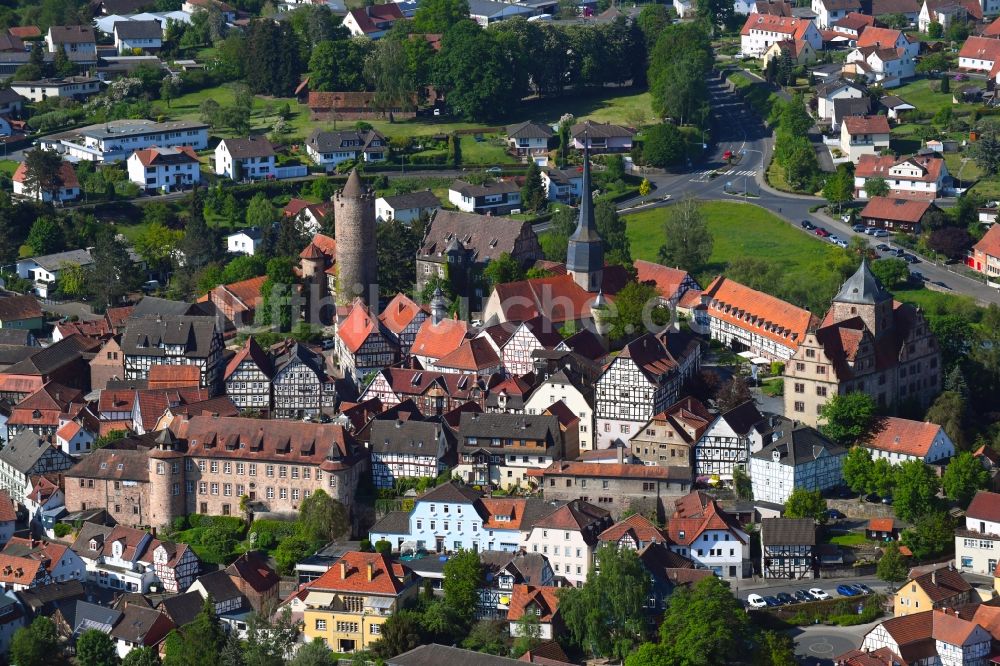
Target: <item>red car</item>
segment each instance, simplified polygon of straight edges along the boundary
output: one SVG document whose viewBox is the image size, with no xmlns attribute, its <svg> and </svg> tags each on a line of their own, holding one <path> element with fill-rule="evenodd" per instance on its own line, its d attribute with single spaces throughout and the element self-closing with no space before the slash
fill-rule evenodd
<svg viewBox="0 0 1000 666">
<path fill-rule="evenodd" d="M 818 236 L 825 238 L 830 236 L 830 232 L 821 227 L 819 227 L 815 229 L 814 233 Z"/>
<path fill-rule="evenodd" d="M 731 150 L 726 150 L 723 155 L 723 159 L 728 162 L 732 160 L 733 158 L 733 154 Z"/>
</svg>

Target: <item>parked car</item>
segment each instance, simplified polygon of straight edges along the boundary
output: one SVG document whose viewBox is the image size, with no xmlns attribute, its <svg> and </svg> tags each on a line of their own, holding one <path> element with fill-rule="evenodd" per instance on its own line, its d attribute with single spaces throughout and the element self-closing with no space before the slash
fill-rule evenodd
<svg viewBox="0 0 1000 666">
<path fill-rule="evenodd" d="M 889 237 L 889 232 L 883 229 L 875 229 L 870 235 L 877 237 Z"/>
<path fill-rule="evenodd" d="M 905 250 L 901 248 L 896 248 L 894 251 L 895 256 L 901 258 L 905 256 L 906 254 Z"/>
<path fill-rule="evenodd" d="M 834 520 L 841 520 L 847 517 L 844 514 L 838 510 L 834 509 L 829 509 L 827 512 L 829 519 Z"/>
<path fill-rule="evenodd" d="M 915 280 L 922 281 L 926 280 L 925 276 L 919 271 L 910 271 L 910 277 Z"/>
<path fill-rule="evenodd" d="M 888 252 L 892 252 L 893 250 L 887 244 L 883 243 L 879 243 L 876 247 L 876 250 L 883 253 Z"/>
<path fill-rule="evenodd" d="M 836 234 L 832 234 L 828 236 L 827 235 L 827 240 L 832 243 L 835 243 L 841 239 Z"/>
<path fill-rule="evenodd" d="M 794 592 L 794 596 L 798 601 L 805 602 L 813 601 L 814 600 L 812 596 L 808 590 L 798 590 Z"/>
<path fill-rule="evenodd" d="M 830 232 L 821 227 L 816 227 L 814 231 L 815 235 L 825 238 L 830 236 Z"/>
<path fill-rule="evenodd" d="M 757 609 L 764 608 L 768 605 L 764 598 L 759 595 L 755 594 L 750 594 L 747 598 L 747 603 L 750 608 Z"/>
<path fill-rule="evenodd" d="M 807 591 L 816 600 L 825 600 L 830 598 L 829 594 L 823 590 L 819 588 L 812 588 Z"/>
<path fill-rule="evenodd" d="M 839 247 L 846 249 L 848 245 L 847 241 L 838 238 L 837 240 L 833 241 L 833 243 Z"/>
<path fill-rule="evenodd" d="M 864 497 L 866 502 L 873 503 L 879 503 L 881 499 L 877 493 L 872 493 Z"/>
<path fill-rule="evenodd" d="M 794 596 L 786 592 L 781 592 L 776 595 L 777 599 L 783 604 L 791 604 L 798 603 Z"/>
<path fill-rule="evenodd" d="M 764 599 L 768 607 L 778 607 L 782 605 L 782 603 L 779 599 L 774 596 L 765 596 Z"/>
<path fill-rule="evenodd" d="M 851 585 L 845 584 L 837 586 L 836 590 L 841 596 L 850 597 L 857 596 L 859 595 L 858 591 L 854 589 Z"/>
<path fill-rule="evenodd" d="M 906 262 L 912 264 L 919 263 L 920 259 L 914 255 L 909 253 L 905 253 L 902 257 Z"/>
<path fill-rule="evenodd" d="M 863 594 L 873 594 L 873 590 L 868 586 L 862 583 L 855 583 L 854 587 L 859 589 Z"/>
<path fill-rule="evenodd" d="M 854 224 L 852 227 L 853 231 L 860 233 L 864 232 L 866 228 L 864 224 L 857 223 L 859 224 Z M 845 222 L 848 220 L 844 220 Z"/>
<path fill-rule="evenodd" d="M 799 225 L 804 229 L 809 230 L 813 230 L 817 227 L 813 223 L 808 220 L 802 220 Z"/>
<path fill-rule="evenodd" d="M 942 281 L 934 281 L 933 284 L 942 288 L 950 290 L 952 289 L 947 284 Z"/>
</svg>

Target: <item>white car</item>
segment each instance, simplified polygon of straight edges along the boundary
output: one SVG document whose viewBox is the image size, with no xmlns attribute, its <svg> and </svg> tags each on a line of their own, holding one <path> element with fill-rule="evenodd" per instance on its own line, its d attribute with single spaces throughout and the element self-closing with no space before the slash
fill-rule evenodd
<svg viewBox="0 0 1000 666">
<path fill-rule="evenodd" d="M 830 598 L 830 595 L 823 590 L 819 588 L 812 588 L 807 591 L 813 598 L 817 600 L 825 600 Z"/>
<path fill-rule="evenodd" d="M 760 595 L 754 594 L 750 594 L 747 598 L 747 603 L 750 608 L 757 609 L 768 607 L 765 601 Z"/>
</svg>

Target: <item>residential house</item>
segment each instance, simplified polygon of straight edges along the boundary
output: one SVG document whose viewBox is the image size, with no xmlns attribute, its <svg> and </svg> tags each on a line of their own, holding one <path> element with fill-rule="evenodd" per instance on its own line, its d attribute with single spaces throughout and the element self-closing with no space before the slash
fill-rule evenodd
<svg viewBox="0 0 1000 666">
<path fill-rule="evenodd" d="M 386 305 L 378 315 L 378 319 L 381 324 L 392 336 L 402 358 L 408 357 L 415 338 L 423 323 L 429 316 L 428 307 L 419 305 L 404 294 L 398 292 Z"/>
<path fill-rule="evenodd" d="M 569 169 L 559 169 L 546 166 L 541 169 L 540 176 L 547 200 L 571 204 L 579 200 L 582 195 L 583 181 L 582 172 Z"/>
<path fill-rule="evenodd" d="M 942 427 L 938 424 L 894 417 L 884 417 L 876 424 L 873 434 L 861 445 L 869 449 L 874 459 L 885 458 L 895 465 L 912 460 L 920 460 L 928 464 L 942 463 L 955 455 L 956 451 L 954 444 Z"/>
<path fill-rule="evenodd" d="M 384 36 L 392 27 L 396 21 L 404 18 L 402 12 L 396 3 L 388 3 L 383 5 L 373 5 L 350 10 L 343 20 L 343 24 L 349 31 L 353 37 L 366 37 L 373 40 Z"/>
<path fill-rule="evenodd" d="M 611 526 L 599 535 L 600 545 L 612 545 L 619 548 L 641 551 L 651 544 L 666 544 L 670 541 L 665 531 L 658 527 L 642 514 L 634 513 Z"/>
<path fill-rule="evenodd" d="M 992 79 L 997 69 L 997 63 L 1000 58 L 1000 40 L 987 37 L 970 36 L 964 43 L 959 52 L 959 68 L 972 71 L 987 72 Z"/>
<path fill-rule="evenodd" d="M 909 116 L 909 111 L 913 111 L 917 108 L 900 97 L 896 95 L 885 95 L 878 101 L 886 110 L 888 118 L 897 122 L 902 121 Z"/>
<path fill-rule="evenodd" d="M 676 498 L 686 495 L 690 490 L 692 479 L 690 467 L 611 463 L 573 462 L 558 461 L 546 468 L 529 472 L 530 476 L 536 478 L 545 500 L 570 500 L 577 498 L 593 503 L 609 511 L 613 517 L 621 516 L 623 512 L 628 511 L 664 516 Z"/>
<path fill-rule="evenodd" d="M 783 420 L 769 443 L 749 457 L 749 472 L 755 500 L 783 505 L 794 490 L 800 488 L 810 491 L 827 491 L 842 483 L 842 465 L 847 452 L 845 448 L 835 443 L 814 428 L 807 426 L 798 426 L 792 421 Z"/>
<path fill-rule="evenodd" d="M 153 147 L 133 152 L 126 162 L 129 180 L 145 190 L 168 192 L 201 183 L 200 162 L 197 155 L 191 147 L 187 146 L 164 148 Z"/>
<path fill-rule="evenodd" d="M 248 551 L 239 557 L 224 570 L 233 583 L 248 601 L 255 611 L 263 612 L 272 607 L 272 604 L 278 600 L 280 578 L 277 574 L 269 565 L 265 556 L 259 551 Z"/>
<path fill-rule="evenodd" d="M 438 207 L 442 204 L 435 194 L 428 189 L 415 192 L 390 196 L 383 196 L 376 199 L 376 219 L 384 221 L 395 220 L 404 224 L 409 225 L 423 218 L 429 218 Z"/>
<path fill-rule="evenodd" d="M 918 55 L 920 50 L 920 41 L 906 34 L 901 30 L 879 27 L 871 27 L 865 29 L 860 36 L 856 45 L 860 48 L 897 49 L 905 49 L 907 55 L 912 58 Z"/>
<path fill-rule="evenodd" d="M 599 123 L 591 120 L 587 120 L 582 123 L 574 124 L 570 130 L 571 144 L 574 149 L 582 151 L 586 148 L 592 153 L 623 153 L 628 152 L 632 149 L 633 139 L 635 132 L 628 128 L 608 123 Z"/>
<path fill-rule="evenodd" d="M 54 526 L 58 518 L 65 514 L 65 496 L 62 487 L 54 481 L 44 476 L 37 476 L 29 479 L 29 488 L 23 505 L 27 511 L 29 528 L 33 530 L 37 529 L 48 538 L 55 538 L 54 531 Z M 14 523 L 10 523 L 10 533 L 13 533 Z M 0 507 L 4 506 L 0 501 Z"/>
<path fill-rule="evenodd" d="M 876 155 L 889 148 L 889 136 L 890 130 L 886 116 L 852 116 L 844 118 L 841 127 L 840 149 L 853 162 L 857 164 L 862 155 Z"/>
<path fill-rule="evenodd" d="M 694 445 L 702 436 L 713 419 L 703 404 L 694 397 L 687 397 L 653 416 L 629 441 L 630 452 L 647 466 L 680 467 L 691 470 L 694 457 Z"/>
<path fill-rule="evenodd" d="M 695 491 L 684 497 L 676 500 L 674 513 L 667 521 L 666 529 L 670 540 L 669 546 L 672 551 L 712 571 L 722 578 L 742 578 L 750 575 L 750 546 L 749 537 L 735 518 L 721 509 L 714 498 L 701 491 Z"/>
<path fill-rule="evenodd" d="M 861 4 L 859 0 L 812 0 L 811 9 L 816 15 L 816 23 L 819 28 L 824 30 L 829 29 L 838 21 L 851 12 L 861 12 Z"/>
<path fill-rule="evenodd" d="M 884 21 L 887 16 L 892 15 L 902 15 L 909 26 L 914 26 L 917 24 L 922 0 L 872 0 L 870 14 L 878 20 Z"/>
<path fill-rule="evenodd" d="M 395 420 L 376 420 L 372 423 L 369 448 L 371 453 L 372 477 L 376 488 L 393 488 L 398 480 L 417 478 L 435 479 L 448 468 L 447 458 L 449 447 L 441 423 L 432 421 Z"/>
<path fill-rule="evenodd" d="M 325 225 L 327 216 L 332 214 L 332 202 L 327 202 L 315 204 L 303 199 L 293 198 L 286 205 L 283 210 L 284 217 L 301 223 L 309 234 L 318 234 Z"/>
<path fill-rule="evenodd" d="M 831 128 L 834 132 L 838 131 L 844 118 L 851 116 L 860 116 L 869 115 L 872 110 L 872 99 L 866 96 L 858 99 L 838 99 L 833 101 L 833 115 L 831 124 Z"/>
<path fill-rule="evenodd" d="M 894 518 L 889 517 L 887 518 L 871 518 L 868 522 L 865 531 L 866 538 L 873 541 L 898 541 L 902 530 L 901 526 L 897 524 Z"/>
<path fill-rule="evenodd" d="M 978 492 L 966 511 L 964 528 L 957 529 L 955 539 L 955 565 L 963 571 L 984 575 L 990 575 L 996 570 L 1000 558 L 1000 494 L 983 490 Z"/>
<path fill-rule="evenodd" d="M 235 328 L 240 329 L 254 325 L 256 318 L 256 308 L 262 301 L 261 289 L 267 277 L 262 276 L 227 284 L 219 285 L 207 293 L 207 301 L 213 304 L 217 309 Z"/>
<path fill-rule="evenodd" d="M 81 186 L 73 168 L 67 161 L 61 164 L 58 178 L 48 189 L 37 183 L 33 184 L 28 182 L 28 173 L 25 161 L 21 162 L 12 176 L 14 195 L 46 202 L 60 204 L 77 199 L 81 196 Z"/>
<path fill-rule="evenodd" d="M 274 353 L 274 373 L 272 381 L 274 412 L 273 418 L 284 419 L 296 419 L 306 417 L 317 417 L 321 414 L 332 414 L 337 401 L 336 385 L 333 378 L 326 371 L 326 360 L 323 354 L 297 342 L 288 341 Z"/>
<path fill-rule="evenodd" d="M 47 579 L 51 582 L 62 582 L 85 579 L 85 566 L 82 560 L 66 545 L 27 537 L 15 537 L 11 538 L 3 548 L 2 554 L 8 556 L 29 559 L 39 562 L 45 570 Z"/>
<path fill-rule="evenodd" d="M 570 412 L 578 417 L 577 441 L 581 452 L 594 450 L 593 426 L 594 420 L 594 390 L 580 374 L 571 369 L 561 369 L 549 375 L 536 387 L 532 390 L 523 405 L 523 412 L 529 415 L 540 414 L 557 402 L 561 402 Z"/>
<path fill-rule="evenodd" d="M 764 434 L 770 431 L 770 422 L 757 408 L 754 401 L 750 400 L 721 414 L 714 419 L 694 446 L 694 472 L 696 476 L 716 476 L 723 479 L 731 479 L 736 467 L 748 471 L 750 454 L 758 450 L 763 446 Z"/>
<path fill-rule="evenodd" d="M 361 162 L 379 162 L 386 159 L 388 143 L 385 137 L 376 130 L 353 130 L 331 131 L 316 129 L 310 133 L 305 143 L 306 152 L 315 164 L 323 167 L 328 172 L 334 170 L 340 163 L 350 160 Z"/>
<path fill-rule="evenodd" d="M 235 138 L 223 139 L 214 150 L 215 173 L 229 178 L 235 181 L 241 181 L 261 179 L 270 179 L 275 177 L 275 154 L 273 146 L 265 137 L 250 137 L 245 139 L 241 138 Z"/>
<path fill-rule="evenodd" d="M 817 54 L 815 50 L 808 41 L 803 39 L 799 40 L 789 40 L 774 42 L 765 52 L 761 59 L 765 68 L 772 59 L 780 59 L 787 55 L 790 60 L 793 64 L 803 66 L 811 64 L 817 60 Z"/>
<path fill-rule="evenodd" d="M 321 639 L 343 654 L 368 649 L 379 640 L 382 626 L 393 612 L 402 608 L 419 593 L 419 583 L 405 564 L 393 562 L 380 553 L 347 552 L 326 573 L 305 586 L 304 594 L 303 632 L 306 640 Z"/>
<path fill-rule="evenodd" d="M 208 124 L 186 120 L 159 122 L 142 119 L 122 119 L 80 128 L 46 136 L 38 142 L 40 148 L 61 153 L 72 159 L 109 163 L 114 163 L 127 158 L 135 151 L 156 146 L 161 149 L 184 146 L 188 146 L 197 151 L 208 147 Z"/>
<path fill-rule="evenodd" d="M 565 441 L 556 416 L 466 412 L 461 415 L 458 431 L 460 442 L 458 447 L 459 457 L 454 473 L 470 484 L 508 489 L 527 485 L 529 480 L 528 472 L 533 469 L 543 469 L 558 460 L 577 456 L 577 444 L 575 440 Z"/>
<path fill-rule="evenodd" d="M 507 617 L 511 636 L 517 638 L 522 635 L 522 626 L 520 622 L 525 615 L 533 615 L 537 618 L 538 628 L 538 638 L 542 640 L 551 640 L 558 636 L 562 635 L 565 629 L 559 610 L 559 588 L 550 586 L 537 586 L 521 584 L 514 584 L 510 599 Z"/>
<path fill-rule="evenodd" d="M 985 13 L 994 15 L 1000 11 L 1000 6 L 994 0 L 923 0 L 918 18 L 919 31 L 927 33 L 932 23 L 939 23 L 945 32 L 954 23 L 978 22 L 983 20 Z"/>
<path fill-rule="evenodd" d="M 663 305 L 669 307 L 675 307 L 683 296 L 690 290 L 701 291 L 700 287 L 693 277 L 686 271 L 643 260 L 636 260 L 633 262 L 636 270 L 636 280 L 641 283 L 652 283 L 659 293 L 660 300 Z"/>
<path fill-rule="evenodd" d="M 931 200 L 945 195 L 945 190 L 951 186 L 952 180 L 944 159 L 930 155 L 916 155 L 905 158 L 898 158 L 891 156 L 862 155 L 855 168 L 855 193 L 858 198 L 869 199 L 865 186 L 871 178 L 879 178 L 885 181 L 889 188 L 888 198 L 903 199 Z"/>
<path fill-rule="evenodd" d="M 248 227 L 235 232 L 226 236 L 226 246 L 227 252 L 234 254 L 241 254 L 254 256 L 264 240 L 262 230 L 257 227 Z"/>
<path fill-rule="evenodd" d="M 272 409 L 272 379 L 274 370 L 272 360 L 251 335 L 239 351 L 228 362 L 224 373 L 225 393 L 240 410 L 270 414 Z"/>
<path fill-rule="evenodd" d="M 72 61 L 77 56 L 92 57 L 96 62 L 96 42 L 94 30 L 91 26 L 77 25 L 70 25 L 66 26 L 50 26 L 45 37 L 47 49 L 50 53 L 55 53 L 57 49 L 63 49 Z"/>
<path fill-rule="evenodd" d="M 222 333 L 212 317 L 180 315 L 165 315 L 157 318 L 133 318 L 127 324 L 121 339 L 121 346 L 124 357 L 125 379 L 130 381 L 146 379 L 151 365 L 195 365 L 201 370 L 201 386 L 212 389 L 220 386 L 223 369 L 222 358 L 223 346 Z"/>
<path fill-rule="evenodd" d="M 526 552 L 540 553 L 548 558 L 556 576 L 562 576 L 572 585 L 581 586 L 586 580 L 593 563 L 593 555 L 599 543 L 599 535 L 612 525 L 613 521 L 608 511 L 595 505 L 579 499 L 574 499 L 534 522 L 523 543 Z"/>
<path fill-rule="evenodd" d="M 497 324 L 484 328 L 475 339 L 487 342 L 499 356 L 502 364 L 508 374 L 520 376 L 533 372 L 534 364 L 533 354 L 537 350 L 550 350 L 555 348 L 562 340 L 554 325 L 542 317 L 536 317 L 526 321 Z"/>
<path fill-rule="evenodd" d="M 471 402 L 483 410 L 487 391 L 483 380 L 467 374 L 451 373 L 403 368 L 385 368 L 376 375 L 365 389 L 360 398 L 362 402 L 377 398 L 384 407 L 388 409 L 412 400 L 422 414 L 430 416 L 440 416 L 458 409 Z"/>
<path fill-rule="evenodd" d="M 988 285 L 997 287 L 1000 282 L 1000 225 L 992 225 L 978 242 L 974 245 L 966 262 L 969 267 L 978 272 L 985 274 Z"/>
<path fill-rule="evenodd" d="M 506 215 L 513 212 L 520 212 L 522 205 L 520 187 L 514 180 L 492 182 L 476 185 L 462 181 L 456 180 L 449 186 L 448 201 L 462 212 L 495 215 Z"/>
<path fill-rule="evenodd" d="M 548 144 L 554 135 L 552 129 L 546 125 L 531 121 L 527 121 L 508 126 L 506 130 L 508 147 L 515 154 L 519 156 L 528 156 L 543 155 L 548 152 Z"/>
<path fill-rule="evenodd" d="M 244 635 L 247 627 L 247 620 L 251 611 L 248 601 L 226 571 L 216 570 L 198 577 L 190 587 L 190 591 L 198 594 L 203 600 L 211 597 L 216 615 L 228 631 L 233 631 L 238 635 Z"/>
<path fill-rule="evenodd" d="M 899 658 L 891 660 L 905 663 L 932 663 L 972 665 L 986 665 L 991 652 L 991 634 L 976 623 L 963 619 L 953 611 L 929 610 L 891 618 L 874 627 L 864 636 L 860 649 L 864 654 L 886 649 Z"/>
<path fill-rule="evenodd" d="M 849 72 L 853 69 L 855 76 L 863 75 L 869 83 L 876 83 L 885 88 L 899 87 L 901 80 L 912 78 L 915 74 L 915 61 L 908 48 L 904 47 L 880 47 L 876 45 L 855 48 L 846 58 L 845 72 Z M 878 27 L 871 30 L 880 30 Z"/>
<path fill-rule="evenodd" d="M 871 197 L 860 215 L 861 221 L 867 226 L 897 232 L 919 234 L 927 216 L 938 210 L 932 202 L 925 200 L 904 199 L 891 197 Z"/>
<path fill-rule="evenodd" d="M 762 518 L 760 527 L 761 549 L 761 570 L 763 579 L 797 580 L 817 577 L 816 538 L 816 527 L 815 520 L 811 518 Z"/>
<path fill-rule="evenodd" d="M 0 94 L 0 116 L 19 116 L 23 110 L 24 106 L 25 98 L 15 91 L 10 88 L 5 88 Z"/>
<path fill-rule="evenodd" d="M 40 331 L 44 323 L 44 316 L 40 305 L 36 297 L 32 294 L 18 294 L 11 292 L 0 291 L 0 330 L 5 329 L 22 330 L 26 332 L 28 342 L 25 346 L 34 347 L 34 351 L 38 350 L 37 342 L 30 343 L 33 338 L 29 331 Z"/>
<path fill-rule="evenodd" d="M 88 581 L 100 587 L 131 592 L 148 593 L 154 584 L 166 592 L 185 592 L 194 581 L 200 567 L 199 559 L 186 544 L 177 544 L 156 539 L 150 532 L 121 525 L 108 527 L 94 523 L 84 523 L 70 549 L 85 563 Z"/>
<path fill-rule="evenodd" d="M 861 99 L 867 96 L 863 86 L 856 83 L 839 78 L 835 80 L 818 85 L 815 90 L 817 102 L 817 113 L 820 118 L 832 121 L 834 116 L 834 101 L 844 99 Z"/>
<path fill-rule="evenodd" d="M 237 14 L 236 9 L 221 0 L 185 0 L 184 4 L 180 7 L 182 11 L 188 14 L 193 14 L 198 11 L 208 11 L 213 8 L 217 9 L 227 23 L 234 23 L 237 19 Z"/>
<path fill-rule="evenodd" d="M 12 500 L 19 504 L 24 504 L 31 477 L 46 474 L 54 474 L 68 469 L 75 464 L 74 459 L 52 444 L 29 430 L 25 430 L 9 440 L 0 452 L 0 490 L 5 490 Z"/>
<path fill-rule="evenodd" d="M 82 101 L 101 92 L 101 83 L 100 79 L 87 76 L 70 76 L 62 78 L 49 78 L 38 80 L 16 80 L 11 82 L 11 90 L 26 99 L 33 102 L 41 102 L 47 99 L 55 98 Z"/>
<path fill-rule="evenodd" d="M 69 454 L 78 456 L 90 451 L 92 446 L 98 435 L 99 423 L 87 412 L 80 412 L 87 417 L 68 418 L 68 414 L 61 417 L 59 426 L 55 434 L 56 442 L 60 449 Z"/>
<path fill-rule="evenodd" d="M 0 398 L 13 404 L 25 398 L 42 387 L 47 382 L 54 381 L 66 386 L 83 390 L 89 390 L 87 383 L 89 377 L 87 360 L 84 356 L 95 352 L 101 347 L 100 343 L 77 334 L 73 334 L 45 348 L 39 348 L 35 351 L 30 351 L 27 356 L 6 368 L 0 376 Z"/>
<path fill-rule="evenodd" d="M 359 387 L 365 385 L 365 378 L 383 368 L 393 364 L 397 361 L 399 353 L 394 337 L 384 326 L 378 318 L 371 315 L 367 306 L 358 298 L 351 306 L 349 314 L 337 325 L 337 351 L 341 371 L 344 377 Z"/>
<path fill-rule="evenodd" d="M 547 558 L 539 554 L 521 552 L 513 553 L 501 551 L 485 551 L 479 554 L 485 579 L 479 590 L 479 602 L 476 607 L 476 618 L 481 619 L 505 619 L 512 603 L 515 586 L 520 585 L 552 586 L 555 582 L 554 572 Z M 443 588 L 443 566 L 440 578 L 431 578 L 436 590 Z M 415 568 L 415 573 L 424 578 L 425 572 Z"/>
<path fill-rule="evenodd" d="M 975 600 L 977 595 L 972 586 L 951 563 L 941 566 L 937 566 L 929 571 L 911 577 L 897 590 L 893 603 L 893 613 L 898 617 L 935 609 L 950 609 L 962 606 Z"/>
<path fill-rule="evenodd" d="M 662 338 L 648 333 L 629 343 L 605 369 L 597 381 L 595 409 L 596 448 L 607 448 L 617 440 L 626 441 L 655 415 L 679 399 L 681 386 L 685 380 L 699 370 L 701 349 L 696 340 L 674 332 Z"/>
<path fill-rule="evenodd" d="M 816 426 L 823 405 L 835 394 L 859 390 L 870 394 L 879 405 L 888 406 L 902 400 L 911 400 L 926 405 L 938 394 L 941 383 L 940 356 L 936 341 L 921 312 L 913 307 L 895 302 L 863 260 L 857 272 L 847 280 L 834 298 L 830 309 L 819 326 L 808 331 L 798 350 L 785 367 L 785 386 L 801 385 L 801 392 L 789 391 L 785 392 L 785 416 Z"/>
<path fill-rule="evenodd" d="M 841 36 L 849 37 L 848 41 L 856 41 L 864 30 L 875 25 L 875 17 L 857 12 L 849 12 L 842 18 L 834 22 L 829 29 Z"/>
<path fill-rule="evenodd" d="M 113 26 L 114 45 L 118 52 L 124 55 L 132 55 L 159 51 L 162 45 L 163 30 L 159 21 L 155 20 L 130 20 L 116 22 Z"/>
<path fill-rule="evenodd" d="M 808 42 L 814 51 L 822 50 L 822 36 L 812 20 L 754 13 L 749 13 L 741 31 L 741 52 L 749 56 L 760 57 L 776 42 L 790 40 L 800 40 Z"/>
<path fill-rule="evenodd" d="M 122 617 L 110 632 L 110 636 L 115 642 L 118 657 L 124 659 L 133 649 L 145 647 L 156 648 L 163 643 L 167 636 L 175 627 L 173 622 L 161 611 L 152 609 L 143 604 L 126 602 L 122 613 Z"/>
</svg>

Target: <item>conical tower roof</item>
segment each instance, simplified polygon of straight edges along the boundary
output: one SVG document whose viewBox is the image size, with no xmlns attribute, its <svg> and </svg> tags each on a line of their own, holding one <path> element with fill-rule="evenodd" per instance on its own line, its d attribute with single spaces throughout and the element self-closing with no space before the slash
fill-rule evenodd
<svg viewBox="0 0 1000 666">
<path fill-rule="evenodd" d="M 325 255 L 323 253 L 316 244 L 311 242 L 300 254 L 300 258 L 308 260 L 318 260 L 323 259 Z"/>
<path fill-rule="evenodd" d="M 872 305 L 892 299 L 892 295 L 886 290 L 876 276 L 872 273 L 866 258 L 863 258 L 860 267 L 843 285 L 833 301 L 845 303 Z"/>
<path fill-rule="evenodd" d="M 342 196 L 350 198 L 360 198 L 364 192 L 364 189 L 356 167 L 351 172 L 342 191 Z"/>
</svg>

